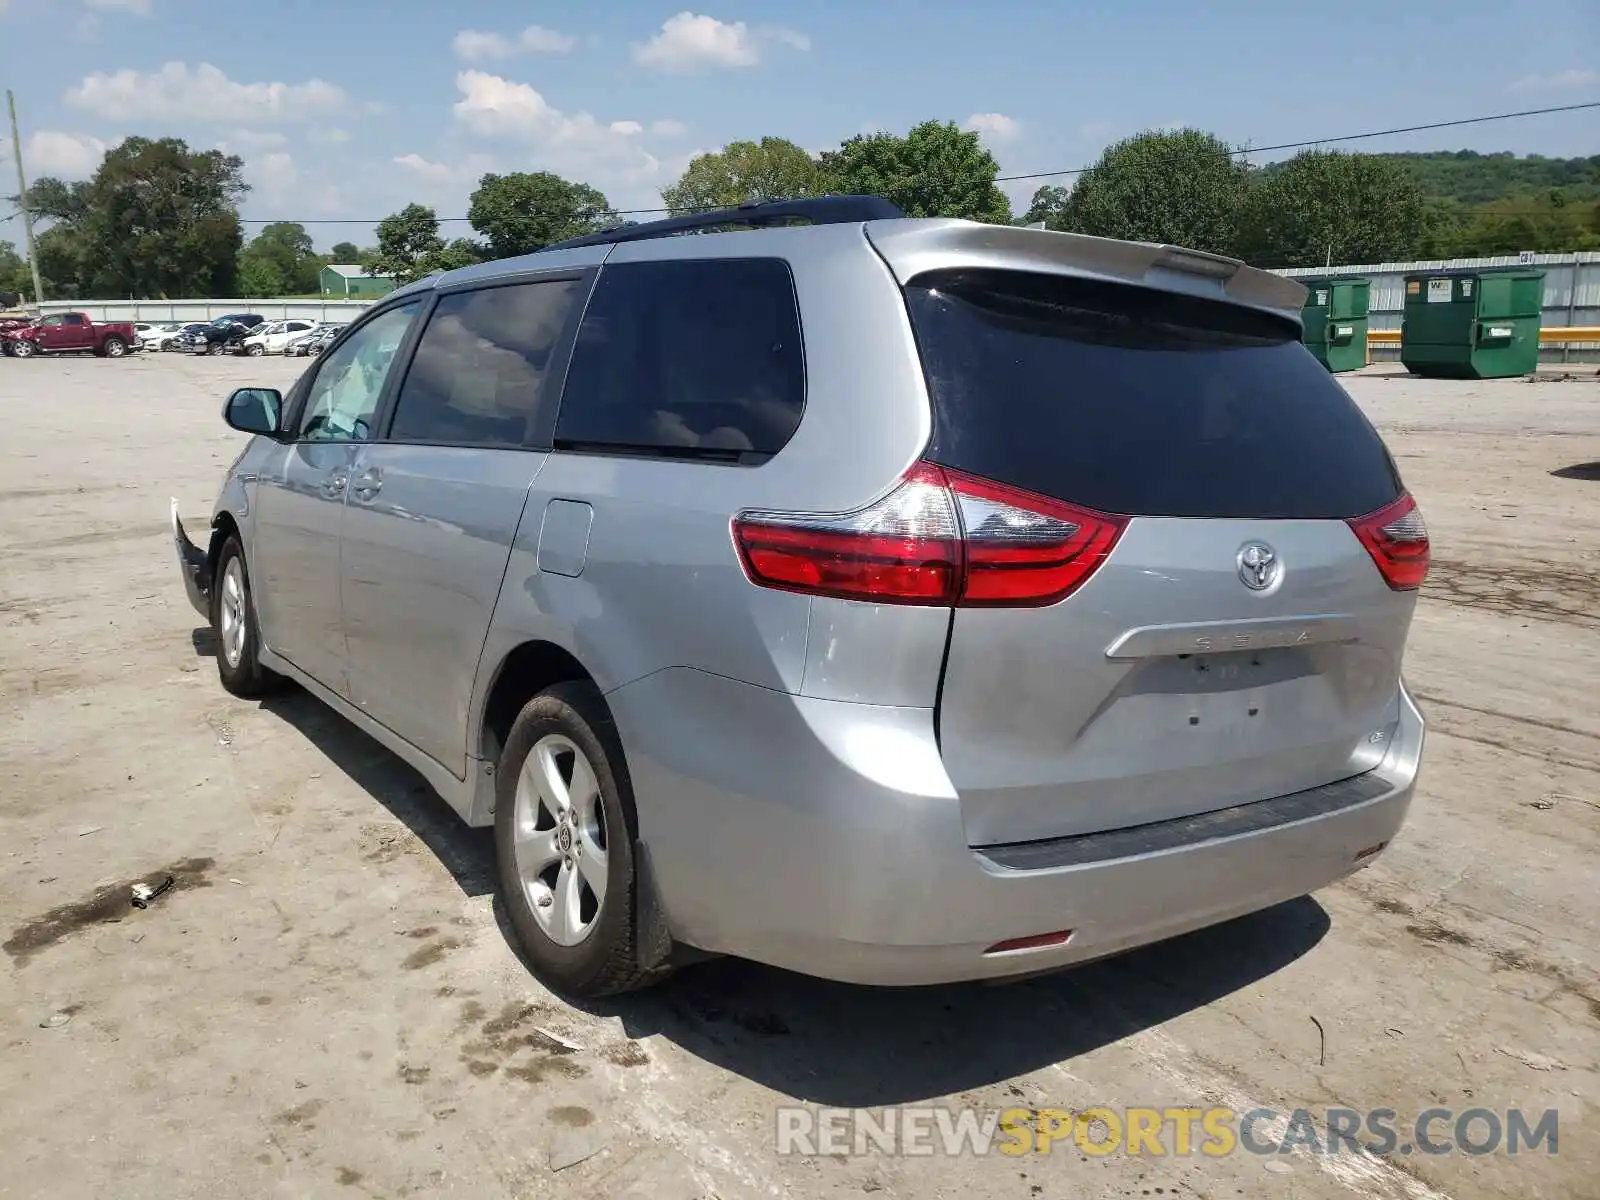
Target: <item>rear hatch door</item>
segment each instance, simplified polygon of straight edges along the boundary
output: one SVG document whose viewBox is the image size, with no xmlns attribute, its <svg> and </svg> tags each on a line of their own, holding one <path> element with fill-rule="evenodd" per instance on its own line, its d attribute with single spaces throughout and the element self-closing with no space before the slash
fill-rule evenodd
<svg viewBox="0 0 1600 1200">
<path fill-rule="evenodd" d="M 1363 772 L 1380 762 L 1399 717 L 1397 683 L 1415 592 L 1391 590 L 1347 520 L 1391 505 L 1404 492 L 1393 462 L 1369 421 L 1301 344 L 1291 321 L 1241 305 L 1131 285 L 1005 270 L 942 271 L 913 279 L 905 290 L 935 412 L 928 458 L 947 467 L 1130 520 L 1107 560 L 1079 590 L 1048 608 L 957 608 L 939 702 L 941 752 L 960 797 L 969 843 L 995 845 L 1128 827 L 1295 792 Z"/>
</svg>

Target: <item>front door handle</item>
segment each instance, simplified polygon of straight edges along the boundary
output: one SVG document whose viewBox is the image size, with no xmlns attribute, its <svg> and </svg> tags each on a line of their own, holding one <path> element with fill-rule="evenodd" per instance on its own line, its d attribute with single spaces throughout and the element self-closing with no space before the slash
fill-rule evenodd
<svg viewBox="0 0 1600 1200">
<path fill-rule="evenodd" d="M 358 500 L 367 501 L 373 499 L 382 488 L 382 472 L 377 466 L 371 466 L 357 476 L 352 486 L 352 490 Z"/>
<path fill-rule="evenodd" d="M 330 498 L 340 498 L 344 494 L 348 481 L 348 474 L 342 469 L 332 474 L 321 483 L 320 490 L 324 496 Z"/>
</svg>

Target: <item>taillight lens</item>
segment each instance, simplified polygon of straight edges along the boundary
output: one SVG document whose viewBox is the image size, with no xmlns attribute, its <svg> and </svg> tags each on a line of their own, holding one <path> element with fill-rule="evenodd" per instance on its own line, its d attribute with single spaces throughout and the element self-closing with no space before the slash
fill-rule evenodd
<svg viewBox="0 0 1600 1200">
<path fill-rule="evenodd" d="M 917 463 L 897 488 L 872 506 L 849 514 L 741 513 L 734 521 L 735 541 L 748 577 L 760 586 L 880 603 L 947 606 L 1039 606 L 1059 601 L 1083 584 L 1110 552 L 1126 524 L 1125 518 L 1105 515 L 928 463 Z"/>
<path fill-rule="evenodd" d="M 1041 605 L 1059 601 L 1081 586 L 1109 555 L 1125 527 L 1127 518 L 1103 514 L 948 469 L 945 473 L 960 516 L 966 555 L 966 571 L 961 603 L 970 606 Z"/>
<path fill-rule="evenodd" d="M 1351 519 L 1349 524 L 1369 553 L 1388 586 L 1395 590 L 1413 590 L 1420 587 L 1429 571 L 1430 543 L 1424 519 L 1413 497 L 1405 494 L 1391 504 L 1367 516 Z"/>
</svg>

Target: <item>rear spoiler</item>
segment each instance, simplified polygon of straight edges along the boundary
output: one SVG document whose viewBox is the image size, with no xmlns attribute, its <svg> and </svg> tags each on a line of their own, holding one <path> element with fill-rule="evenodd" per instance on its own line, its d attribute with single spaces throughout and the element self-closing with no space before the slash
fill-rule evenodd
<svg viewBox="0 0 1600 1200">
<path fill-rule="evenodd" d="M 903 286 L 927 271 L 955 268 L 1022 270 L 1129 283 L 1223 299 L 1276 314 L 1299 324 L 1307 288 L 1293 279 L 1248 266 L 1236 259 L 1181 247 L 950 219 L 872 221 L 864 226 L 867 236 Z"/>
</svg>

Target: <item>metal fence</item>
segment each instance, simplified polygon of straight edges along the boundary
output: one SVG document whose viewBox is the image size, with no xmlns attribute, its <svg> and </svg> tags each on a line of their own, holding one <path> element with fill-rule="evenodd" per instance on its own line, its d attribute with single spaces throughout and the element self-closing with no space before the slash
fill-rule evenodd
<svg viewBox="0 0 1600 1200">
<path fill-rule="evenodd" d="M 1330 268 L 1292 268 L 1276 272 L 1294 278 L 1341 276 L 1370 279 L 1369 312 L 1371 330 L 1399 330 L 1404 313 L 1404 275 L 1439 270 L 1530 266 L 1545 272 L 1542 323 L 1544 328 L 1600 325 L 1600 252 L 1579 252 L 1563 254 L 1536 254 L 1355 265 L 1336 265 Z M 1540 356 L 1549 361 L 1592 359 L 1600 349 L 1600 343 L 1581 343 L 1566 347 L 1546 346 Z M 1398 357 L 1397 347 L 1373 347 L 1373 360 Z"/>
<path fill-rule="evenodd" d="M 157 324 L 206 321 L 231 313 L 255 313 L 268 320 L 301 319 L 319 322 L 348 323 L 369 307 L 371 301 L 315 300 L 273 300 L 216 299 L 200 300 L 47 301 L 39 307 L 44 314 L 59 312 L 84 312 L 93 321 L 124 321 Z"/>
</svg>

